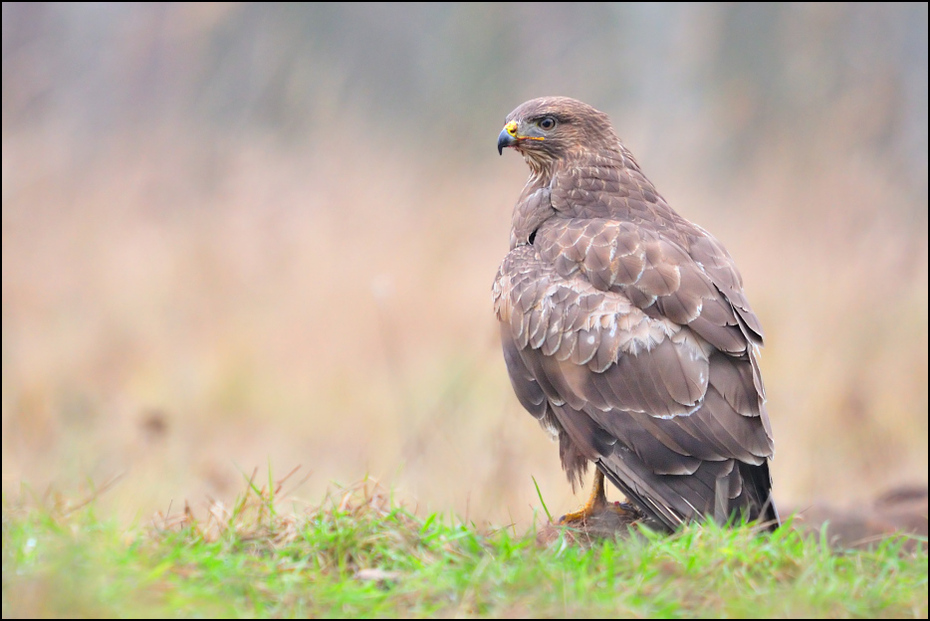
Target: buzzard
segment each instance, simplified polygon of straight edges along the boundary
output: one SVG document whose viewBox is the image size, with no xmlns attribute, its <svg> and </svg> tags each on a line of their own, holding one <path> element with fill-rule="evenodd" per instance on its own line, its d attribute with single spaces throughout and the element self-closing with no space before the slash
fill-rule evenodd
<svg viewBox="0 0 930 621">
<path fill-rule="evenodd" d="M 772 530 L 778 526 L 768 463 L 774 452 L 758 358 L 764 334 L 744 294 L 741 277 L 730 255 L 716 238 L 674 211 L 646 178 L 630 151 L 621 143 L 607 115 L 580 101 L 561 96 L 529 100 L 509 114 L 498 139 L 498 151 L 510 146 L 523 155 L 531 174 L 514 208 L 509 252 L 501 264 L 493 286 L 494 309 L 500 322 L 503 351 L 511 382 L 520 402 L 558 442 L 562 466 L 574 488 L 592 461 L 597 469 L 591 498 L 582 510 L 564 517 L 562 522 L 583 520 L 608 506 L 604 491 L 605 476 L 635 505 L 629 508 L 652 526 L 671 532 L 687 521 L 756 519 Z"/>
</svg>

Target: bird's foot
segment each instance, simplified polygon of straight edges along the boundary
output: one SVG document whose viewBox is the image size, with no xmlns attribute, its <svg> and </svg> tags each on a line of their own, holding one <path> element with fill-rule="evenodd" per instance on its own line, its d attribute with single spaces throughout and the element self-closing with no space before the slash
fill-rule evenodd
<svg viewBox="0 0 930 621">
<path fill-rule="evenodd" d="M 631 523 L 640 519 L 642 515 L 634 506 L 628 503 L 614 502 L 606 502 L 602 505 L 593 505 L 587 504 L 578 510 L 564 515 L 559 518 L 557 524 L 562 526 L 579 527 L 583 528 L 592 522 L 617 521 L 621 523 Z"/>
<path fill-rule="evenodd" d="M 572 527 L 585 528 L 589 523 L 598 524 L 606 522 L 627 524 L 635 521 L 641 517 L 641 513 L 630 503 L 608 502 L 605 493 L 604 474 L 598 469 L 595 474 L 591 495 L 585 505 L 578 510 L 559 517 L 557 524 Z"/>
</svg>

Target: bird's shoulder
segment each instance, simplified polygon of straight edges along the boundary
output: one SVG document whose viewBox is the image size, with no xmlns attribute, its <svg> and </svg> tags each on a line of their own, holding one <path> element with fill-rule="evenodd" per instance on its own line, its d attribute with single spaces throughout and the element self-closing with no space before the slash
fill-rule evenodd
<svg viewBox="0 0 930 621">
<path fill-rule="evenodd" d="M 627 222 L 645 231 L 651 231 L 653 236 L 667 238 L 687 247 L 690 237 L 706 235 L 705 231 L 673 210 L 651 182 L 642 172 L 632 155 L 624 149 L 591 153 L 565 160 L 555 169 L 549 184 L 551 206 L 558 215 L 571 219 L 586 219 L 601 218 Z"/>
</svg>

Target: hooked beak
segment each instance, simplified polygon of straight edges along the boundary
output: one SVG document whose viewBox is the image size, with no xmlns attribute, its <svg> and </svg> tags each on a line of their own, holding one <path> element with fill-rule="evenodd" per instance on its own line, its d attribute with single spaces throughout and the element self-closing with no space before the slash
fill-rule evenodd
<svg viewBox="0 0 930 621">
<path fill-rule="evenodd" d="M 501 132 L 500 132 L 497 144 L 499 154 L 502 154 L 504 148 L 514 146 L 517 142 L 517 124 L 514 120 L 505 125 Z"/>
</svg>

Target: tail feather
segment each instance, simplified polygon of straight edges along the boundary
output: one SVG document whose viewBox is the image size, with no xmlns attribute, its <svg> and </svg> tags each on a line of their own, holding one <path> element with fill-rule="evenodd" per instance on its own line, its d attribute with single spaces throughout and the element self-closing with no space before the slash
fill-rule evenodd
<svg viewBox="0 0 930 621">
<path fill-rule="evenodd" d="M 597 466 L 613 484 L 621 490 L 631 502 L 638 506 L 647 517 L 647 523 L 656 528 L 672 533 L 685 522 L 713 520 L 721 524 L 740 519 L 763 524 L 767 530 L 773 531 L 780 523 L 776 508 L 771 497 L 771 481 L 767 463 L 756 465 L 730 460 L 719 462 L 705 462 L 691 475 L 656 475 L 631 452 L 616 450 L 611 454 L 598 460 Z"/>
</svg>

